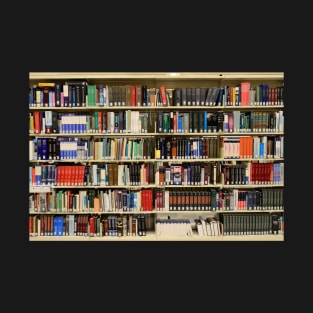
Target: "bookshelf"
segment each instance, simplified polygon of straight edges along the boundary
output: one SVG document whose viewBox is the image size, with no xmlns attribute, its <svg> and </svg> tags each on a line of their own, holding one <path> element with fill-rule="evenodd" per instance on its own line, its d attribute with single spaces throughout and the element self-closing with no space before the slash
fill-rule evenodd
<svg viewBox="0 0 313 313">
<path fill-rule="evenodd" d="M 284 107 L 283 98 L 284 72 L 186 72 L 178 73 L 144 72 L 29 72 L 29 241 L 245 241 L 284 241 Z"/>
</svg>

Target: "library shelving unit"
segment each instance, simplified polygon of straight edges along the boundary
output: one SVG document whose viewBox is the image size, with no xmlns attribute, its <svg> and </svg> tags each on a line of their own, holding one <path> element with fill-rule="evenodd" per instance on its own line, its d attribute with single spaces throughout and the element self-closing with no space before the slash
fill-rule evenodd
<svg viewBox="0 0 313 313">
<path fill-rule="evenodd" d="M 154 72 L 29 72 L 29 241 L 284 241 L 284 72 L 186 72 L 176 73 Z"/>
</svg>

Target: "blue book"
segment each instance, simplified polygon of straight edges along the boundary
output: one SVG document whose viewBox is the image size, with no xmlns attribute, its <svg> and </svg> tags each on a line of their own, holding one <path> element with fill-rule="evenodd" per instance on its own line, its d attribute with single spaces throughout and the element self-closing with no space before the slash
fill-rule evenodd
<svg viewBox="0 0 313 313">
<path fill-rule="evenodd" d="M 259 154 L 259 158 L 264 158 L 264 143 L 262 142 L 260 142 Z"/>
<path fill-rule="evenodd" d="M 201 139 L 198 140 L 199 152 L 199 158 L 202 158 L 203 156 L 203 143 Z"/>
<path fill-rule="evenodd" d="M 203 113 L 203 132 L 208 132 L 208 123 L 207 116 L 208 118 L 208 113 L 209 112 L 205 111 Z"/>
<path fill-rule="evenodd" d="M 59 218 L 60 217 L 57 216 L 53 217 L 53 222 L 54 220 L 53 225 L 53 234 L 54 236 L 58 236 L 58 230 L 59 222 Z"/>
<path fill-rule="evenodd" d="M 177 125 L 178 123 L 177 127 L 177 131 L 180 133 L 182 133 L 183 129 L 183 114 L 178 114 L 178 118 Z"/>
</svg>

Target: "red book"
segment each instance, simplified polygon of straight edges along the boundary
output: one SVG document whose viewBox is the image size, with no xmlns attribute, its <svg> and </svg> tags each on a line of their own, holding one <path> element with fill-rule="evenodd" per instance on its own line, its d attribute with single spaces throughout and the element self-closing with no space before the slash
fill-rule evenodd
<svg viewBox="0 0 313 313">
<path fill-rule="evenodd" d="M 92 215 L 89 219 L 89 233 L 90 237 L 94 237 L 95 235 L 95 224 L 96 218 L 93 216 Z"/>
<path fill-rule="evenodd" d="M 240 85 L 240 92 L 241 106 L 246 106 L 250 105 L 250 82 L 241 82 Z"/>
<path fill-rule="evenodd" d="M 136 86 L 134 85 L 132 86 L 131 87 L 131 106 L 136 106 Z"/>
<path fill-rule="evenodd" d="M 141 193 L 141 209 L 142 211 L 146 211 L 147 209 L 147 190 L 142 190 Z"/>
<path fill-rule="evenodd" d="M 174 133 L 177 132 L 177 126 L 178 122 L 177 124 L 178 116 L 178 112 L 176 112 L 173 117 L 173 131 Z"/>
<path fill-rule="evenodd" d="M 148 189 L 150 190 L 147 190 L 148 198 L 147 196 L 147 201 L 148 211 L 152 211 L 153 209 L 153 193 L 152 189 Z"/>
<path fill-rule="evenodd" d="M 102 112 L 97 112 L 98 116 L 98 126 L 97 124 L 98 133 L 102 133 L 103 131 L 103 116 Z"/>
<path fill-rule="evenodd" d="M 41 133 L 41 126 L 42 124 L 40 111 L 35 111 L 33 115 L 34 117 L 34 133 L 39 134 Z"/>
</svg>

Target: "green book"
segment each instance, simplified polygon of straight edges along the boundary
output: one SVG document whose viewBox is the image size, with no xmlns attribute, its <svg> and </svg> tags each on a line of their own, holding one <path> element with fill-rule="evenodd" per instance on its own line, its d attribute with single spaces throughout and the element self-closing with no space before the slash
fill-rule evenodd
<svg viewBox="0 0 313 313">
<path fill-rule="evenodd" d="M 163 116 L 163 121 L 162 126 L 164 134 L 165 133 L 169 133 L 170 130 L 169 126 L 170 128 L 170 114 L 168 113 L 164 113 Z"/>
</svg>

